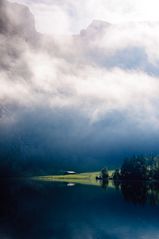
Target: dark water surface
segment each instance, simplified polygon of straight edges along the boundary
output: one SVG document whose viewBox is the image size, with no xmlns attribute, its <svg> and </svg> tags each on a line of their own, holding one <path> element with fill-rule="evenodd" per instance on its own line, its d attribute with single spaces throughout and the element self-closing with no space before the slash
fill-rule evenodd
<svg viewBox="0 0 159 239">
<path fill-rule="evenodd" d="M 143 185 L 132 185 L 126 184 L 119 187 L 119 189 L 111 188 L 81 185 L 69 186 L 63 183 L 60 184 L 51 182 L 41 182 L 25 180 L 0 180 L 1 191 L 0 200 L 0 239 L 87 239 L 115 239 L 119 238 L 124 239 L 126 238 L 131 239 L 155 239 L 159 238 L 159 208 L 158 204 L 159 198 L 159 194 L 157 188 L 148 188 Z"/>
</svg>

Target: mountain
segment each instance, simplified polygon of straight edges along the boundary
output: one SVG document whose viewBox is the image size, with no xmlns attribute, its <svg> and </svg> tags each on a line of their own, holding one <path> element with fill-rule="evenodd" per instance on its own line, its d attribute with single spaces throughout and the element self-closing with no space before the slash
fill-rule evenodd
<svg viewBox="0 0 159 239">
<path fill-rule="evenodd" d="M 4 0 L 1 0 L 0 5 L 0 34 L 6 35 L 15 36 L 21 37 L 27 40 L 32 41 L 37 39 L 38 35 L 35 28 L 35 23 L 34 18 L 28 7 L 16 3 L 12 3 Z"/>
<path fill-rule="evenodd" d="M 86 28 L 88 29 L 84 29 L 80 31 L 80 36 L 83 37 L 94 37 L 98 35 L 104 34 L 106 31 L 111 25 L 111 24 L 105 21 L 97 20 L 93 20 L 91 24 Z"/>
</svg>

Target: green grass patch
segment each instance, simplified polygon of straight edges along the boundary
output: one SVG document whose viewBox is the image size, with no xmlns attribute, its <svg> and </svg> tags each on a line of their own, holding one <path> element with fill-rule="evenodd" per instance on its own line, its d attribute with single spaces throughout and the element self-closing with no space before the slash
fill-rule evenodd
<svg viewBox="0 0 159 239">
<path fill-rule="evenodd" d="M 55 175 L 41 176 L 33 177 L 33 179 L 43 181 L 49 181 L 60 182 L 73 183 L 84 184 L 88 185 L 101 186 L 100 182 L 96 181 L 96 176 L 100 175 L 100 174 L 99 170 L 98 172 L 89 172 L 77 174 L 69 175 Z M 109 172 L 109 176 L 111 176 L 113 172 L 113 170 L 110 170 Z"/>
</svg>

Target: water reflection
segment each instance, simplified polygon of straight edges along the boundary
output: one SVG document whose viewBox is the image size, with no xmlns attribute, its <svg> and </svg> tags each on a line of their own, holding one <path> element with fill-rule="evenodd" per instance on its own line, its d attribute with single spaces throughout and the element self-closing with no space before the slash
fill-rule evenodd
<svg viewBox="0 0 159 239">
<path fill-rule="evenodd" d="M 67 183 L 67 187 L 72 187 L 76 185 L 75 183 Z"/>
<path fill-rule="evenodd" d="M 140 204 L 142 205 L 146 204 L 157 205 L 159 204 L 159 182 L 153 182 L 135 181 L 113 181 L 112 179 L 112 184 L 114 188 L 115 189 L 121 191 L 122 194 L 125 200 L 126 201 L 130 203 L 136 204 Z M 98 182 L 102 188 L 107 189 L 109 186 L 109 181 L 107 180 L 99 180 Z"/>
<path fill-rule="evenodd" d="M 159 184 L 157 183 L 151 183 L 137 182 L 135 183 L 122 183 L 121 186 L 121 190 L 124 197 L 126 201 L 131 202 L 135 204 L 148 204 L 155 205 L 159 204 Z"/>
<path fill-rule="evenodd" d="M 102 188 L 105 189 L 108 187 L 108 180 L 99 180 L 99 182 Z"/>
<path fill-rule="evenodd" d="M 0 181 L 1 194 L 0 199 L 0 238 L 5 239 L 55 239 L 101 239 L 105 238 L 112 239 L 131 239 L 150 238 L 157 239 L 159 232 L 159 187 L 157 184 L 131 183 L 124 183 L 114 182 L 114 187 L 110 187 L 107 181 L 101 183 L 101 187 L 94 186 L 80 185 L 69 186 L 65 183 L 40 182 L 30 181 L 13 180 L 9 181 Z"/>
</svg>

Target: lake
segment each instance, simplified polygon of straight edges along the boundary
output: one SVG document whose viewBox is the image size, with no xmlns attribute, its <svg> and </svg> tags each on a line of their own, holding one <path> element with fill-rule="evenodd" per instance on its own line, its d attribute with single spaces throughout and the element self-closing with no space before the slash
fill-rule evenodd
<svg viewBox="0 0 159 239">
<path fill-rule="evenodd" d="M 158 186 L 154 185 L 150 187 L 146 185 L 133 184 L 115 185 L 117 187 L 109 187 L 105 185 L 98 186 L 84 185 L 68 183 L 43 182 L 28 180 L 0 180 L 1 189 L 0 202 L 0 239 L 104 239 L 102 238 L 111 239 L 125 238 L 134 239 L 155 239 L 159 238 L 159 193 Z"/>
</svg>

